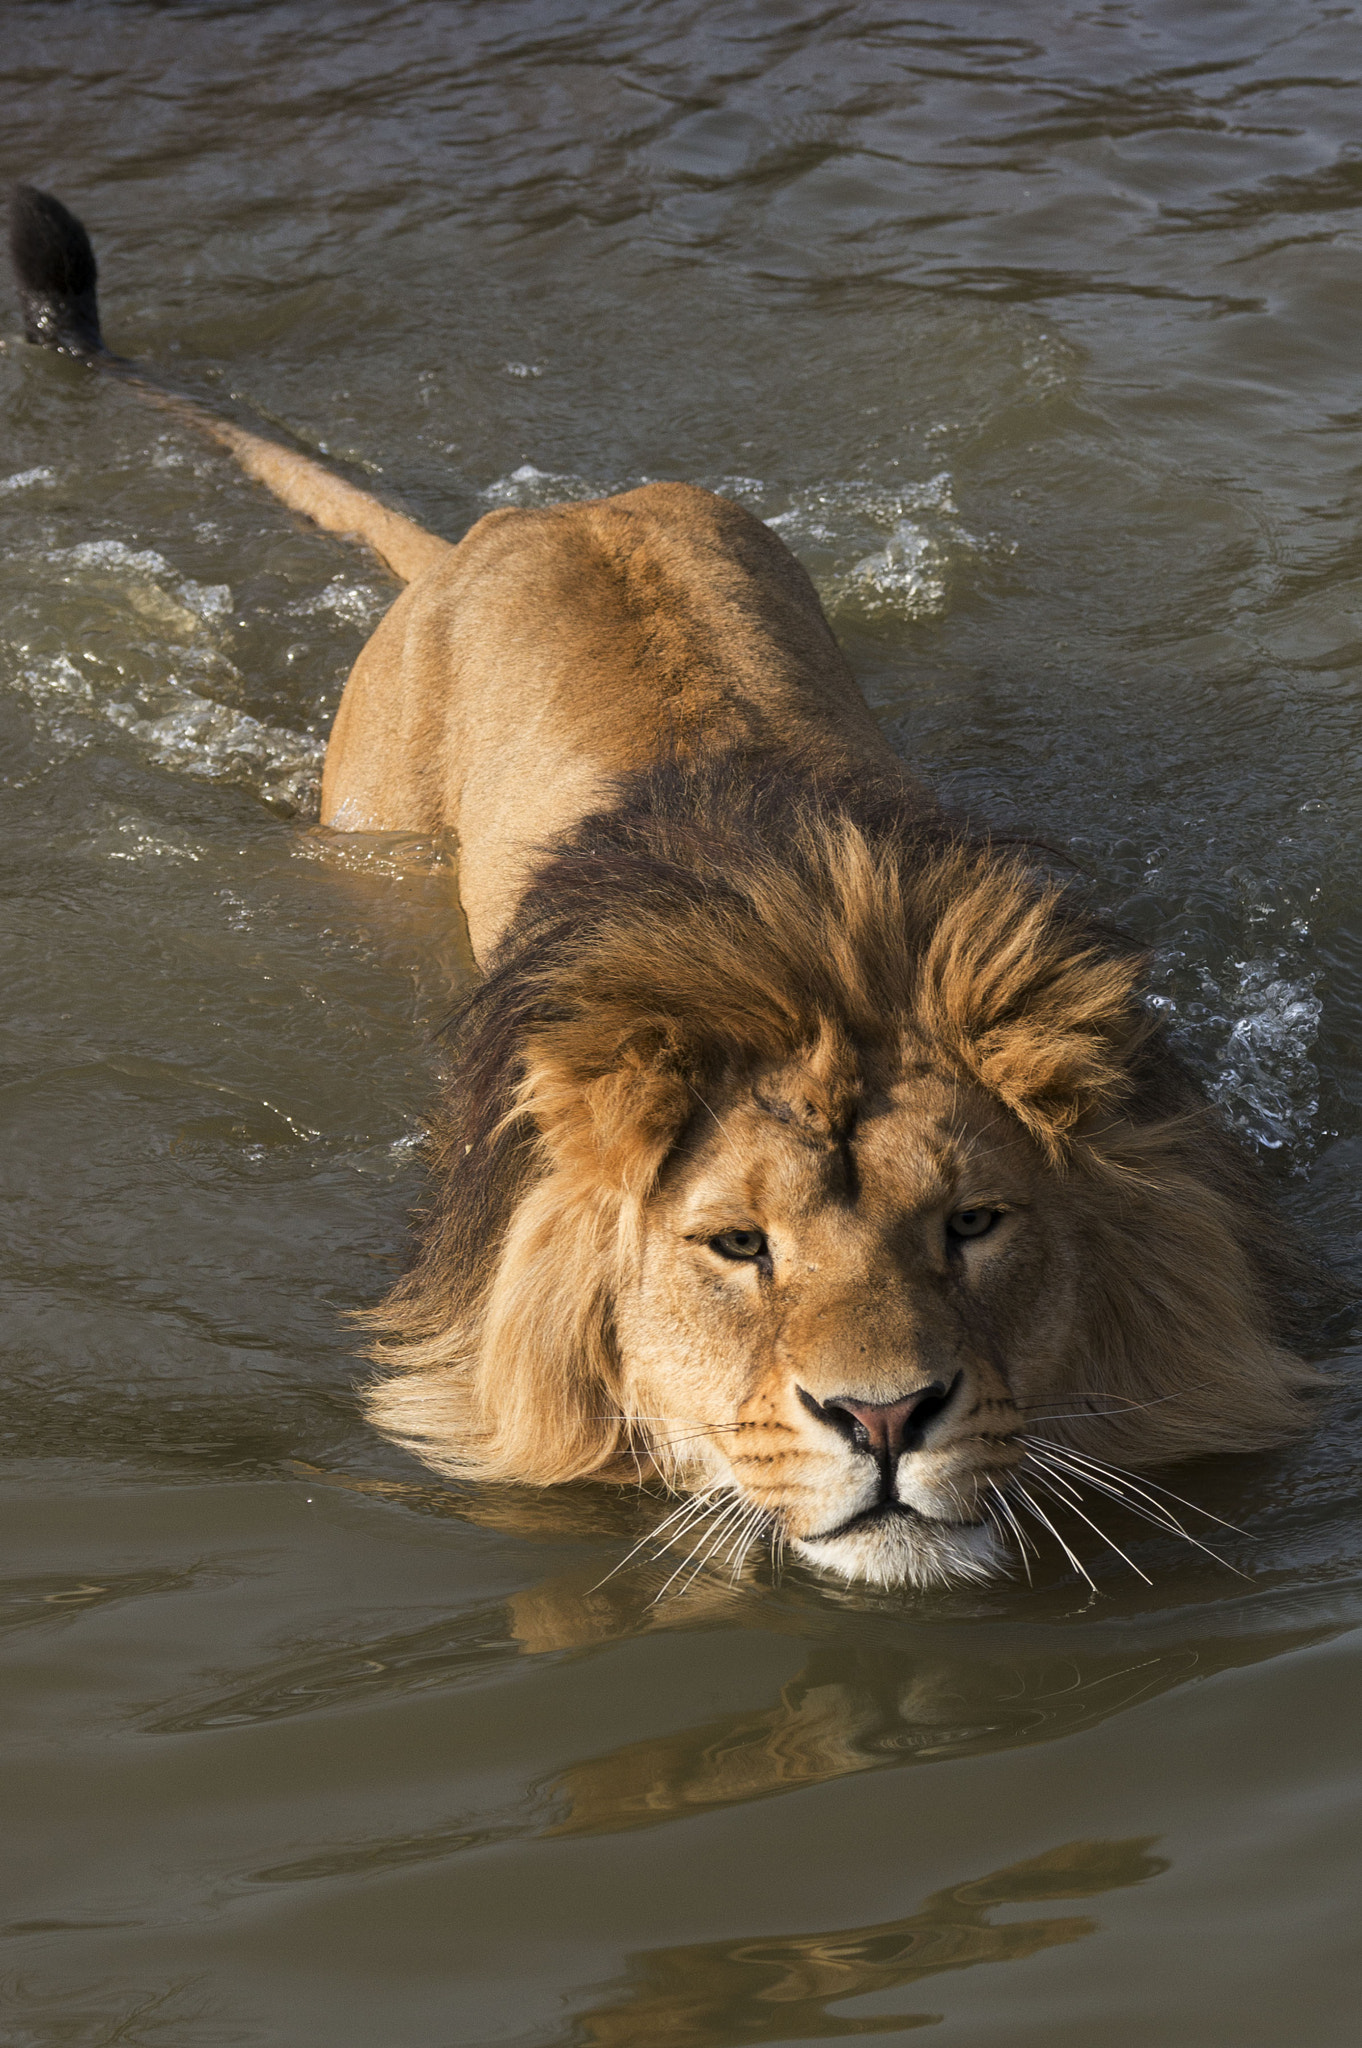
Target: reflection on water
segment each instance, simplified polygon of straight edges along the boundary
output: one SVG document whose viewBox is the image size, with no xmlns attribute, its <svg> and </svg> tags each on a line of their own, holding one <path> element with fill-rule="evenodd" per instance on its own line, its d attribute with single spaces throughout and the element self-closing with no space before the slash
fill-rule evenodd
<svg viewBox="0 0 1362 2048">
<path fill-rule="evenodd" d="M 0 1581 L 0 1633 L 71 1618 L 98 1607 L 193 1587 L 205 1574 L 192 1568 L 184 1573 L 158 1572 L 105 1572 L 102 1584 L 74 1575 L 32 1577 Z"/>
<path fill-rule="evenodd" d="M 818 1650 L 772 1706 L 632 1744 L 605 1756 L 575 1764 L 553 1788 L 568 1802 L 552 1833 L 602 1833 L 647 1826 L 692 1813 L 794 1791 L 856 1773 L 978 1753 L 1073 1732 L 1201 1672 L 1198 1652 L 1186 1645 L 1129 1659 L 1129 1652 L 1072 1659 L 1041 1652 L 1007 1667 L 938 1651 L 894 1652 L 838 1643 Z"/>
<path fill-rule="evenodd" d="M 417 1827 L 317 1841 L 305 1851 L 242 1870 L 251 1884 L 296 1885 L 430 1866 L 513 1841 L 617 1836 L 857 1777 L 1065 1740 L 1165 1694 L 1329 1640 L 1362 1620 L 1357 1583 L 1226 1596 L 1212 1579 L 1204 1594 L 1140 1615 L 1115 1609 L 1108 1617 L 1014 1600 L 1009 1612 L 969 1611 L 970 1592 L 953 1618 L 940 1598 L 906 1611 L 904 1603 L 849 1595 L 832 1604 L 812 1582 L 804 1592 L 702 1577 L 684 1597 L 656 1601 L 656 1576 L 602 1573 L 601 1558 L 617 1546 L 628 1503 L 588 1487 L 547 1496 L 512 1488 L 472 1489 L 461 1499 L 434 1488 L 309 1471 L 308 1482 L 448 1520 L 452 1514 L 532 1542 L 550 1532 L 591 1545 L 596 1557 L 494 1601 L 478 1601 L 414 1629 L 348 1615 L 341 1629 L 292 1643 L 253 1669 L 143 1717 L 147 1733 L 184 1736 L 342 1711 L 364 1715 L 421 1695 L 446 1703 L 471 1690 L 487 1697 L 487 1714 L 545 1665 L 593 1658 L 682 1631 L 712 1667 L 723 1668 L 725 1642 L 755 1635 L 802 1646 L 802 1665 L 763 1702 L 574 1757 L 507 1802 L 471 1802 Z"/>
<path fill-rule="evenodd" d="M 122 2048 L 235 2048 L 247 2038 L 220 2014 L 220 2002 L 199 1983 L 180 1981 L 154 1986 L 116 1981 L 91 1982 L 74 1988 L 25 1973 L 10 1980 L 0 1992 L 0 2012 L 15 2048 L 96 2048 L 99 2043 Z M 86 1927 L 117 1926 L 124 1923 L 85 1923 Z"/>
<path fill-rule="evenodd" d="M 430 1863 L 537 1833 L 534 1819 L 521 1810 L 495 1814 L 484 1813 L 471 1822 L 466 1819 L 376 1842 L 370 1841 L 337 1844 L 244 1874 L 249 1883 L 265 1885 L 309 1884 L 326 1879 L 364 1878 Z"/>
<path fill-rule="evenodd" d="M 989 1918 L 992 1908 L 1084 1898 L 1142 1883 L 1169 1868 L 1167 1860 L 1150 1854 L 1153 1836 L 1119 1841 L 1074 1841 L 1027 1860 L 936 1892 L 914 1914 L 869 1926 L 837 1928 L 781 1937 L 747 1937 L 651 1950 L 633 1957 L 623 1998 L 582 2013 L 564 2040 L 590 2048 L 640 2048 L 640 2044 L 677 2044 L 677 2048 L 739 2048 L 739 2044 L 849 2038 L 935 2024 L 940 2014 L 899 2012 L 851 2017 L 829 2011 L 831 2005 L 857 1996 L 899 1990 L 935 1975 L 987 1963 L 1011 1962 L 1085 1938 L 1101 1924 L 1091 1917 L 1038 1917 L 996 1924 Z"/>
<path fill-rule="evenodd" d="M 285 1656 L 249 1678 L 148 1719 L 149 1732 L 178 1734 L 307 1714 L 338 1704 L 353 1705 L 388 1694 L 481 1683 L 516 1651 L 504 1606 L 500 1602 L 471 1609 L 418 1630 L 384 1631 L 346 1643 L 310 1647 Z"/>
<path fill-rule="evenodd" d="M 1362 1623 L 1361 1402 L 1345 1391 L 1311 1444 L 1170 1481 L 1252 1537 L 1222 1535 L 1247 1584 L 1139 1524 L 1110 1523 L 1153 1589 L 1087 1536 L 1094 1600 L 1055 1552 L 1025 1580 L 911 1602 L 764 1572 L 658 1593 L 671 1565 L 623 1557 L 661 1508 L 585 1488 L 552 1497 L 428 1486 L 361 1423 L 348 1311 L 386 1291 L 419 1189 L 412 1144 L 433 1083 L 425 1044 L 471 969 L 445 847 L 309 830 L 318 757 L 347 671 L 393 588 L 360 550 L 305 526 L 128 390 L 20 345 L 10 299 L 0 306 L 0 891 L 7 960 L 0 1047 L 1 1449 L 0 1679 L 10 1720 L 0 1970 L 4 2048 L 236 2042 L 354 2048 L 556 2039 L 733 2043 L 885 2028 L 845 2002 L 942 2009 L 959 2039 L 1028 2048 L 1351 2041 L 1356 1993 L 1328 1975 L 1354 1888 L 1355 1712 L 1346 1630 Z M 487 509 L 672 475 L 722 488 L 771 521 L 811 570 L 886 732 L 951 803 L 1069 851 L 1107 911 L 1153 949 L 1159 1005 L 1316 1240 L 1348 1256 L 1362 1231 L 1359 499 L 1358 0 L 1000 4 L 698 0 L 260 0 L 252 6 L 28 0 L 6 9 L 10 170 L 60 191 L 95 230 L 111 342 L 343 459 L 452 539 Z M 1044 1899 L 1108 1885 L 1102 1942 Z M 806 1852 L 815 1821 L 831 1869 L 858 1860 L 854 1907 Z M 923 1969 L 988 1955 L 999 1965 L 901 1993 Z M 1152 1835 L 1174 1869 L 1133 1901 Z"/>
<path fill-rule="evenodd" d="M 1096 1632 L 1064 1642 L 1055 1631 L 1029 1630 L 1003 1650 L 930 1625 L 908 1630 L 911 1647 L 871 1645 L 849 1632 L 820 1645 L 770 1705 L 645 1739 L 573 1764 L 550 1787 L 562 1806 L 549 1834 L 614 1834 L 858 1775 L 1068 1737 L 1186 1683 L 1280 1655 L 1338 1632 L 1338 1623 L 1245 1635 L 1182 1634 L 1168 1642 L 1164 1630 L 1125 1629 L 1115 1644 Z"/>
</svg>

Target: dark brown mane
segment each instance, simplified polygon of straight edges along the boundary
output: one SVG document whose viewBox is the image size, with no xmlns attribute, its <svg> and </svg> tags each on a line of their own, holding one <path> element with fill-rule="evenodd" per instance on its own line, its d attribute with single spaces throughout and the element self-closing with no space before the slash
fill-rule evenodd
<svg viewBox="0 0 1362 2048">
<path fill-rule="evenodd" d="M 1130 943 L 1098 924 L 1017 845 L 970 839 L 893 775 L 846 785 L 815 780 L 795 761 L 743 753 L 700 762 L 673 760 L 622 785 L 615 806 L 590 817 L 544 859 L 489 972 L 446 1027 L 449 1074 L 429 1132 L 430 1196 L 411 1270 L 370 1321 L 384 1337 L 374 1354 L 407 1375 L 471 1363 L 488 1290 L 525 1197 L 555 1171 L 577 1175 L 578 1257 L 603 1242 L 601 1174 L 619 1201 L 644 1199 L 718 1072 L 795 1055 L 828 1030 L 855 1046 L 913 1027 L 936 1057 L 989 1089 L 1019 1117 L 1059 1171 L 1159 1178 L 1215 1216 L 1256 1304 L 1251 1313 L 1264 1341 L 1278 1342 L 1309 1276 L 1243 1156 L 1139 999 L 1140 956 Z M 602 1299 L 589 1316 L 602 1380 L 609 1381 L 609 1311 Z M 594 1442 L 568 1455 L 587 1470 L 617 1446 Z M 434 1425 L 404 1428 L 426 1457 Z M 392 1380 L 373 1399 L 402 1405 Z"/>
<path fill-rule="evenodd" d="M 785 869 L 819 905 L 827 900 L 827 876 L 809 861 L 809 833 L 848 822 L 911 876 L 969 844 L 905 779 L 840 784 L 811 776 L 794 759 L 742 752 L 702 760 L 673 757 L 622 784 L 616 805 L 587 817 L 565 841 L 547 853 L 484 979 L 464 999 L 440 1033 L 446 1079 L 428 1127 L 429 1204 L 418 1220 L 418 1246 L 410 1271 L 390 1303 L 413 1333 L 425 1323 L 418 1307 L 435 1284 L 434 1315 L 443 1319 L 451 1285 L 477 1293 L 523 1189 L 536 1170 L 536 1135 L 513 1116 L 531 1033 L 570 1014 L 561 985 L 587 957 L 641 927 L 647 944 L 656 947 L 682 912 L 711 919 L 716 936 L 762 923 L 761 895 L 773 868 Z M 830 985 L 823 965 L 806 954 L 797 960 L 789 1008 L 802 1038 L 814 1011 L 844 1011 L 848 991 Z M 732 1000 L 705 1020 L 722 1060 L 741 1042 L 741 1027 L 762 1007 L 732 990 Z M 684 1020 L 703 1008 L 698 988 Z"/>
</svg>

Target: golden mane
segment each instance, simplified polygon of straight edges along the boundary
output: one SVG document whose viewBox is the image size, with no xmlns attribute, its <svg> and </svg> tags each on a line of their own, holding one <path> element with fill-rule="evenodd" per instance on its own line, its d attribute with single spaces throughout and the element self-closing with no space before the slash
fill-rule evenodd
<svg viewBox="0 0 1362 2048">
<path fill-rule="evenodd" d="M 936 1068 L 976 1083 L 1020 1121 L 1081 1213 L 1085 1280 L 1080 1339 L 1051 1392 L 1067 1416 L 1050 1435 L 1133 1463 L 1273 1444 L 1302 1426 L 1302 1397 L 1321 1377 L 1279 1348 L 1292 1310 L 1310 1295 L 1312 1277 L 1243 1157 L 1140 999 L 1142 956 L 1037 870 L 1026 848 L 965 838 L 890 777 L 852 787 L 817 786 L 797 762 L 740 755 L 649 770 L 546 857 L 488 974 L 448 1027 L 450 1070 L 429 1134 L 430 1198 L 410 1271 L 368 1320 L 383 1373 L 366 1392 L 374 1422 L 446 1473 L 549 1484 L 664 1455 L 623 1415 L 612 1310 L 636 1252 L 641 1215 L 666 1162 L 721 1076 L 815 1052 L 821 1087 L 851 1099 L 865 1051 L 908 1034 Z"/>
</svg>

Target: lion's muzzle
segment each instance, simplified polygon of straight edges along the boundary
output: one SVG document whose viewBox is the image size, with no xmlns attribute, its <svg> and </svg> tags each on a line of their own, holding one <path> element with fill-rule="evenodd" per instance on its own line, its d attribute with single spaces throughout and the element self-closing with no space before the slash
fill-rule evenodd
<svg viewBox="0 0 1362 2048">
<path fill-rule="evenodd" d="M 800 1400 L 819 1420 L 826 1421 L 847 1439 L 855 1450 L 873 1454 L 890 1482 L 899 1457 L 907 1451 L 919 1448 L 928 1425 L 947 1408 L 961 1384 L 962 1375 L 957 1373 L 948 1385 L 935 1380 L 894 1401 L 886 1403 L 867 1402 L 848 1395 L 836 1395 L 820 1401 L 801 1387 L 795 1388 Z"/>
</svg>

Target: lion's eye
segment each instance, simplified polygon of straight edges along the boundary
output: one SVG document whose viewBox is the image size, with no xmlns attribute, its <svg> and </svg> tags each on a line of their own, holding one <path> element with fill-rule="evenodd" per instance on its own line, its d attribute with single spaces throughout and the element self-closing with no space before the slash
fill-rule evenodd
<svg viewBox="0 0 1362 2048">
<path fill-rule="evenodd" d="M 764 1257 L 768 1251 L 768 1242 L 764 1233 L 755 1229 L 734 1229 L 719 1234 L 709 1240 L 711 1248 L 724 1257 L 732 1260 L 753 1261 Z"/>
<path fill-rule="evenodd" d="M 995 1226 L 1003 1212 L 997 1209 L 985 1208 L 968 1208 L 954 1211 L 947 1220 L 948 1235 L 958 1239 L 972 1239 L 981 1237 L 986 1234 Z"/>
</svg>

